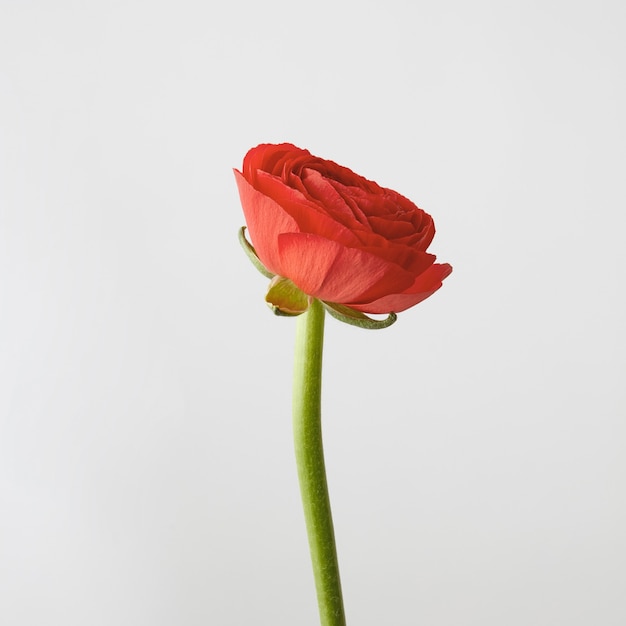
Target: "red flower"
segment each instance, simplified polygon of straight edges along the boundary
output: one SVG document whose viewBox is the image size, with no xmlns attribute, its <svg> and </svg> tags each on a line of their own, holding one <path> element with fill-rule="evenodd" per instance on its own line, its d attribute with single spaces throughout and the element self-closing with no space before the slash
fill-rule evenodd
<svg viewBox="0 0 626 626">
<path fill-rule="evenodd" d="M 251 241 L 260 260 L 271 273 L 288 279 L 305 294 L 325 302 L 339 304 L 366 313 L 399 312 L 417 304 L 434 293 L 453 269 L 449 264 L 435 264 L 436 257 L 426 251 L 436 233 L 432 218 L 408 199 L 333 162 L 313 156 L 308 151 L 289 144 L 262 144 L 250 150 L 244 158 L 242 172 L 234 170 Z"/>
</svg>

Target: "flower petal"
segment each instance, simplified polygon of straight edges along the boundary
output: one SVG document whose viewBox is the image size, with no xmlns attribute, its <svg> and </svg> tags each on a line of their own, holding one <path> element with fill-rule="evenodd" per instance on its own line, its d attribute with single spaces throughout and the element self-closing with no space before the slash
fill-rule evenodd
<svg viewBox="0 0 626 626">
<path fill-rule="evenodd" d="M 436 259 L 436 255 L 425 252 L 418 251 L 406 246 L 398 245 L 391 242 L 380 241 L 381 246 L 361 246 L 362 250 L 369 252 L 390 262 L 399 265 L 412 274 L 414 277 L 422 273 L 432 265 Z"/>
<path fill-rule="evenodd" d="M 308 168 L 303 170 L 300 179 L 306 189 L 309 196 L 317 201 L 331 217 L 347 227 L 355 227 L 363 229 L 364 225 L 360 223 L 356 220 L 353 212 L 347 204 L 345 200 L 337 191 L 328 179 L 324 177 L 315 169 Z"/>
<path fill-rule="evenodd" d="M 244 177 L 238 170 L 234 170 L 236 180 L 245 217 L 249 232 L 250 239 L 260 260 L 266 268 L 275 274 L 281 274 L 278 250 L 276 243 L 278 235 L 285 232 L 298 232 L 299 228 L 295 220 L 275 201 L 256 190 Z"/>
<path fill-rule="evenodd" d="M 289 213 L 299 226 L 290 232 L 305 232 L 319 235 L 336 241 L 347 246 L 358 245 L 359 241 L 354 233 L 327 214 L 324 207 L 319 205 L 314 199 L 307 197 L 302 191 L 289 187 L 281 180 L 264 172 L 259 172 L 256 183 L 257 189 L 272 199 Z"/>
<path fill-rule="evenodd" d="M 442 282 L 452 271 L 452 267 L 448 264 L 435 264 L 415 279 L 413 285 L 401 293 L 385 296 L 377 300 L 364 304 L 348 304 L 350 307 L 365 313 L 379 314 L 383 314 L 391 312 L 399 313 L 415 305 L 429 297 L 442 286 Z"/>
<path fill-rule="evenodd" d="M 414 275 L 399 266 L 362 250 L 346 247 L 338 243 L 313 234 L 303 233 L 286 233 L 279 236 L 278 245 L 282 275 L 290 279 L 305 293 L 321 300 L 341 304 L 358 301 L 374 301 L 390 293 L 404 292 L 414 283 Z"/>
<path fill-rule="evenodd" d="M 294 161 L 303 158 L 307 160 L 313 158 L 308 150 L 298 148 L 292 144 L 286 143 L 281 144 L 261 144 L 248 151 L 244 158 L 242 170 L 244 177 L 252 183 L 254 183 L 257 172 L 262 171 L 273 173 L 280 175 L 285 167 L 286 162 L 292 163 Z"/>
</svg>

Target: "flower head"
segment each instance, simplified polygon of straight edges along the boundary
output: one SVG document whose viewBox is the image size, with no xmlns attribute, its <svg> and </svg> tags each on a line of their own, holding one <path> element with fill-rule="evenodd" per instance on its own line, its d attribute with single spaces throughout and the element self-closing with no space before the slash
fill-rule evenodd
<svg viewBox="0 0 626 626">
<path fill-rule="evenodd" d="M 322 301 L 332 308 L 367 313 L 397 313 L 414 306 L 434 293 L 453 269 L 450 264 L 435 264 L 436 257 L 427 251 L 436 231 L 431 216 L 400 194 L 377 184 L 332 161 L 319 158 L 291 144 L 262 144 L 250 150 L 244 158 L 242 171 L 234 170 L 253 250 L 270 274 L 286 279 L 305 295 Z"/>
</svg>

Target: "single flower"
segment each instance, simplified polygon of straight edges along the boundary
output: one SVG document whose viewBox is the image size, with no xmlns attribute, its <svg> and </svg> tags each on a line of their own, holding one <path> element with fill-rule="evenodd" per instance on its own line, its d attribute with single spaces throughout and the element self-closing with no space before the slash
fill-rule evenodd
<svg viewBox="0 0 626 626">
<path fill-rule="evenodd" d="M 435 263 L 436 257 L 427 251 L 435 232 L 432 218 L 408 199 L 333 162 L 319 158 L 290 144 L 264 144 L 250 150 L 244 158 L 242 171 L 234 170 L 252 244 L 245 237 L 245 226 L 240 231 L 240 243 L 257 269 L 270 279 L 266 300 L 277 315 L 297 316 L 294 369 L 293 420 L 295 454 L 321 625 L 326 626 L 345 626 L 346 622 L 322 443 L 321 410 L 322 359 L 325 311 L 345 322 L 367 329 L 385 328 L 397 319 L 396 313 L 415 305 L 435 292 L 452 270 L 451 265 Z M 371 319 L 365 313 L 387 313 L 387 319 Z"/>
<path fill-rule="evenodd" d="M 435 263 L 436 257 L 427 251 L 436 231 L 431 216 L 400 194 L 375 183 L 334 162 L 313 156 L 310 152 L 290 144 L 262 144 L 250 150 L 244 158 L 242 171 L 234 170 L 241 201 L 254 252 L 268 272 L 289 282 L 274 281 L 267 298 L 275 311 L 293 315 L 305 311 L 311 299 L 318 299 L 340 314 L 365 317 L 356 312 L 379 314 L 401 312 L 419 303 L 437 291 L 452 270 L 451 265 Z M 292 306 L 285 300 L 298 290 L 307 297 L 297 296 Z M 278 294 L 278 302 L 272 302 L 273 294 Z"/>
</svg>

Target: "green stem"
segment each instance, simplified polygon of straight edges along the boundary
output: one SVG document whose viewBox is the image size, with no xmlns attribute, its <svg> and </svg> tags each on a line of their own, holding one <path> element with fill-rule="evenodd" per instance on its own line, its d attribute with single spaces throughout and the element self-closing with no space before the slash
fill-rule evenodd
<svg viewBox="0 0 626 626">
<path fill-rule="evenodd" d="M 331 511 L 326 478 L 322 439 L 321 410 L 322 356 L 325 312 L 321 302 L 314 300 L 307 312 L 298 317 L 296 338 L 293 397 L 293 422 L 296 459 L 302 499 L 310 549 L 320 615 L 321 626 L 346 626 Z"/>
</svg>

